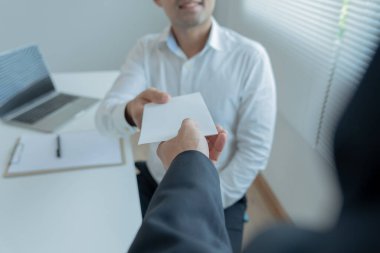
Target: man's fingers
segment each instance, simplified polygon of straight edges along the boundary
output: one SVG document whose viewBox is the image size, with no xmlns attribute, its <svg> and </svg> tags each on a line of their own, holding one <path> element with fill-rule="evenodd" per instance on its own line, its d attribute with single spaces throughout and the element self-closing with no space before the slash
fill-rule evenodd
<svg viewBox="0 0 380 253">
<path fill-rule="evenodd" d="M 197 128 L 197 125 L 194 120 L 190 119 L 191 118 L 187 118 L 183 120 L 182 122 L 181 129 L 182 127 L 189 128 Z"/>
<path fill-rule="evenodd" d="M 218 137 L 221 133 L 227 134 L 227 133 L 220 125 L 216 125 L 217 131 L 218 133 L 216 135 L 208 136 L 206 138 L 208 142 L 210 149 L 212 149 L 215 144 L 216 141 Z"/>
<path fill-rule="evenodd" d="M 170 95 L 167 93 L 157 90 L 159 89 L 152 88 L 150 88 L 146 90 L 139 95 L 141 99 L 142 99 L 147 103 L 151 103 L 149 102 L 155 103 L 159 103 L 159 104 L 168 102 L 170 98 Z"/>
<path fill-rule="evenodd" d="M 197 135 L 200 135 L 200 132 L 197 124 L 196 123 L 196 122 L 189 118 L 183 120 L 180 128 L 178 132 L 178 135 L 180 135 L 184 134 L 189 131 L 195 131 Z"/>
<path fill-rule="evenodd" d="M 169 168 L 170 164 L 177 155 L 185 151 L 190 150 L 196 150 L 201 152 L 209 158 L 209 152 L 207 148 L 207 144 L 205 138 L 202 136 L 198 127 L 194 121 L 190 119 L 185 119 L 182 123 L 181 127 L 178 132 L 178 135 L 171 139 L 165 142 L 161 142 L 158 147 L 157 152 L 158 156 L 162 162 L 165 168 Z"/>
<path fill-rule="evenodd" d="M 218 124 L 216 126 L 218 134 L 219 133 L 225 130 Z"/>
<path fill-rule="evenodd" d="M 218 135 L 212 136 L 212 139 L 210 139 L 209 144 L 209 152 L 210 158 L 214 163 L 218 160 L 220 155 L 223 150 L 224 147 L 227 140 L 227 135 L 226 131 L 221 128 L 216 127 L 218 128 Z"/>
<path fill-rule="evenodd" d="M 217 138 L 213 146 L 213 149 L 218 152 L 221 153 L 223 149 L 227 139 L 227 134 L 224 132 L 220 132 L 222 133 L 218 134 Z"/>
<path fill-rule="evenodd" d="M 208 144 L 209 142 L 209 147 L 212 147 L 215 142 L 217 137 L 218 137 L 219 132 L 223 130 L 224 129 L 219 126 L 221 125 L 216 125 L 217 131 L 218 133 L 214 135 L 210 136 L 208 136 L 206 137 Z"/>
<path fill-rule="evenodd" d="M 138 95 L 135 99 L 130 102 L 129 103 L 129 107 L 127 104 L 127 110 L 128 114 L 132 119 L 137 127 L 141 129 L 143 110 L 144 112 L 144 105 L 151 102 L 156 103 L 165 103 L 170 99 L 170 95 L 155 88 L 149 88 Z"/>
</svg>

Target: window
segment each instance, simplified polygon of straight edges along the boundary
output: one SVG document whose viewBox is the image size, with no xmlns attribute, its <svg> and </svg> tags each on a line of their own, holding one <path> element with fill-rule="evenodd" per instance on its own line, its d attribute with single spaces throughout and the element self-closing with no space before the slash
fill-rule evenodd
<svg viewBox="0 0 380 253">
<path fill-rule="evenodd" d="M 380 40 L 380 0 L 241 0 L 236 3 L 232 4 L 229 15 L 229 25 L 234 29 L 249 37 L 262 43 L 268 51 L 272 61 L 277 83 L 279 112 L 299 133 L 308 143 L 322 154 L 326 159 L 330 160 L 331 142 L 331 135 L 342 110 L 361 78 Z"/>
</svg>

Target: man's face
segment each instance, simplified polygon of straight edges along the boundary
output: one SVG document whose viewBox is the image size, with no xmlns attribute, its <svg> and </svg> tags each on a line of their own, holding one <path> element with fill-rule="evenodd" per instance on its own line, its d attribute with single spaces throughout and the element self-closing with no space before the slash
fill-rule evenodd
<svg viewBox="0 0 380 253">
<path fill-rule="evenodd" d="M 173 26 L 176 26 L 184 28 L 190 28 L 195 27 L 204 23 L 209 20 L 212 15 L 215 5 L 215 0 L 155 0 L 156 4 L 163 8 L 166 14 L 169 18 Z"/>
</svg>

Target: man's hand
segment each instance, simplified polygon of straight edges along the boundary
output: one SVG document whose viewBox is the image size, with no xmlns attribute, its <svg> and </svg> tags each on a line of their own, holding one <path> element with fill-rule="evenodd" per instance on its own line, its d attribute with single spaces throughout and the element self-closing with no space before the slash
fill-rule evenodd
<svg viewBox="0 0 380 253">
<path fill-rule="evenodd" d="M 183 121 L 180 129 L 177 136 L 170 140 L 165 142 L 161 142 L 157 150 L 157 154 L 162 162 L 165 168 L 168 169 L 171 163 L 177 155 L 185 151 L 191 150 L 195 150 L 201 152 L 208 157 L 215 163 L 223 149 L 225 143 L 227 138 L 227 134 L 221 127 L 217 126 L 218 134 L 213 136 L 207 137 L 207 139 L 201 134 L 199 129 L 193 120 L 187 119 Z"/>
<path fill-rule="evenodd" d="M 136 125 L 140 130 L 141 128 L 143 111 L 144 107 L 145 104 L 149 103 L 153 103 L 162 104 L 168 102 L 170 98 L 169 94 L 158 90 L 158 89 L 153 88 L 149 88 L 141 93 L 127 104 L 125 112 L 125 116 L 129 124 L 134 125 Z"/>
<path fill-rule="evenodd" d="M 171 163 L 177 155 L 185 151 L 191 150 L 195 150 L 201 152 L 208 157 L 209 153 L 207 142 L 205 137 L 201 135 L 200 131 L 198 127 L 194 121 L 190 119 L 185 119 L 182 123 L 177 136 L 165 142 L 161 142 L 157 150 L 157 154 L 162 162 L 165 168 L 168 169 Z"/>
<path fill-rule="evenodd" d="M 208 143 L 209 151 L 209 157 L 211 161 L 215 164 L 217 162 L 220 155 L 224 147 L 225 143 L 227 139 L 227 133 L 221 126 L 217 125 L 216 127 L 218 132 L 218 134 L 211 136 L 206 137 Z"/>
</svg>

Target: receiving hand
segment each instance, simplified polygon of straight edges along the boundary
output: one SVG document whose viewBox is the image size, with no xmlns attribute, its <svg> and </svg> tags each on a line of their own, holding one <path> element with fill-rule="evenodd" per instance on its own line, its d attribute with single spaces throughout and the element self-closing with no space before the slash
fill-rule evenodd
<svg viewBox="0 0 380 253">
<path fill-rule="evenodd" d="M 168 168 L 176 156 L 185 151 L 194 150 L 199 151 L 211 159 L 214 163 L 218 160 L 219 156 L 222 151 L 227 138 L 227 134 L 221 127 L 217 126 L 218 134 L 216 135 L 205 138 L 201 133 L 198 127 L 194 121 L 190 119 L 185 119 L 182 124 L 177 136 L 166 142 L 161 142 L 157 150 L 157 154 L 166 169 Z"/>
<path fill-rule="evenodd" d="M 132 125 L 136 125 L 140 130 L 141 128 L 143 111 L 144 109 L 144 105 L 148 103 L 153 103 L 162 104 L 168 102 L 170 98 L 170 95 L 155 88 L 149 88 L 141 93 L 127 104 L 125 112 L 128 123 Z"/>
<path fill-rule="evenodd" d="M 157 154 L 166 169 L 169 168 L 171 163 L 177 155 L 185 151 L 191 150 L 195 150 L 200 152 L 209 157 L 209 151 L 206 139 L 200 132 L 199 128 L 193 120 L 189 119 L 185 119 L 182 123 L 177 136 L 167 141 L 160 143 L 157 150 Z"/>
</svg>

